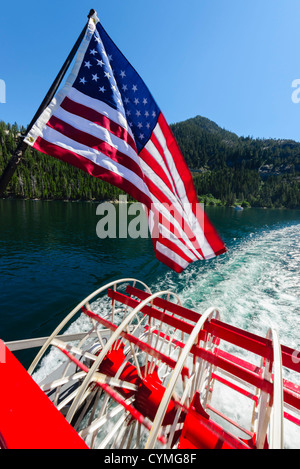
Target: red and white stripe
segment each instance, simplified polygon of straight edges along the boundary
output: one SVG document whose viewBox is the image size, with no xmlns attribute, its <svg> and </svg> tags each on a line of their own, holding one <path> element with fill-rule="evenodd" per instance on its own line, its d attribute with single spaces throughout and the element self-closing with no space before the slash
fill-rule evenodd
<svg viewBox="0 0 300 469">
<path fill-rule="evenodd" d="M 134 138 L 124 114 L 99 101 L 84 94 L 72 87 L 79 66 L 88 43 L 87 37 L 82 45 L 74 68 L 65 86 L 52 101 L 48 107 L 37 121 L 25 140 L 30 145 L 42 152 L 67 162 L 85 171 L 91 175 L 102 179 L 122 189 L 144 205 L 148 216 L 149 226 L 156 255 L 159 260 L 178 272 L 186 268 L 188 264 L 200 259 L 209 259 L 225 251 L 225 246 L 203 211 L 199 212 L 199 207 L 191 175 L 173 135 L 163 115 L 160 114 L 150 140 L 138 155 Z"/>
</svg>

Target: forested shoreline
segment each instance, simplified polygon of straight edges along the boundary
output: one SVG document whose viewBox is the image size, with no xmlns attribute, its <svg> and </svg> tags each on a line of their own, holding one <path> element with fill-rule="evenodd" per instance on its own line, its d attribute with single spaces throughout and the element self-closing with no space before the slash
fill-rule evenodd
<svg viewBox="0 0 300 469">
<path fill-rule="evenodd" d="M 171 126 L 179 145 L 192 172 L 195 187 L 200 201 L 206 204 L 227 206 L 240 205 L 247 207 L 288 208 L 300 208 L 300 143 L 286 140 L 264 140 L 240 137 L 221 128 L 208 119 L 199 116 Z M 123 192 L 115 187 L 97 178 L 92 177 L 74 167 L 28 147 L 25 152 L 24 157 L 17 169 L 6 192 L 5 197 L 52 200 L 93 200 L 100 201 L 117 199 Z M 19 137 L 25 130 L 17 124 L 10 125 L 0 121 L 0 175 L 6 166 L 15 148 Z"/>
</svg>

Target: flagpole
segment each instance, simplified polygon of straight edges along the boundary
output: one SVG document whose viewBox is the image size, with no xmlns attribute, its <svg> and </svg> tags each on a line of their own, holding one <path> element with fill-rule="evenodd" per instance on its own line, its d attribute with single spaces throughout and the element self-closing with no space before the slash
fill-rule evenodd
<svg viewBox="0 0 300 469">
<path fill-rule="evenodd" d="M 2 197 L 18 165 L 22 158 L 27 145 L 23 139 L 31 129 L 36 121 L 50 103 L 63 79 L 84 37 L 88 23 L 84 27 L 76 42 L 47 93 L 44 99 L 35 114 L 27 128 L 25 135 L 22 136 L 13 155 L 3 172 L 0 179 L 0 197 Z M 95 12 L 95 10 L 91 9 L 88 15 L 89 20 Z"/>
</svg>

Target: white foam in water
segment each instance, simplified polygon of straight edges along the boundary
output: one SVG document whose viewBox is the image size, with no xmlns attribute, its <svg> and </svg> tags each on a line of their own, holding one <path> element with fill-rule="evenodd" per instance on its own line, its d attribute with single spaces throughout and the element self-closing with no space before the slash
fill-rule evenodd
<svg viewBox="0 0 300 469">
<path fill-rule="evenodd" d="M 42 359 L 41 363 L 31 377 L 38 383 L 40 383 L 48 376 L 60 366 L 68 361 L 68 359 L 61 351 L 54 347 L 50 347 L 49 351 L 45 353 L 47 354 Z M 91 324 L 89 318 L 83 314 L 74 322 L 70 326 L 65 332 L 65 334 L 73 334 L 81 332 L 88 332 L 91 328 Z"/>
<path fill-rule="evenodd" d="M 181 274 L 177 286 L 172 275 L 168 275 L 165 279 L 161 279 L 157 288 L 162 289 L 169 288 L 178 291 L 178 285 L 181 290 L 180 294 L 183 304 L 201 313 L 213 305 L 219 309 L 222 321 L 265 337 L 270 327 L 277 329 L 281 344 L 300 350 L 300 338 L 299 333 L 300 327 L 300 233 L 299 226 L 295 225 L 271 231 L 266 231 L 258 236 L 251 236 L 236 245 L 223 257 L 203 266 L 196 264 L 187 271 Z M 298 427 L 285 420 L 285 438 L 286 446 L 292 448 L 300 448 L 300 432 Z M 283 370 L 285 378 L 300 384 L 299 374 Z M 224 400 L 229 408 L 235 408 L 235 396 L 229 391 Z M 241 413 L 240 423 L 243 424 L 244 415 L 247 411 L 245 406 Z M 240 355 L 252 361 L 246 352 Z"/>
<path fill-rule="evenodd" d="M 299 316 L 300 310 L 300 237 L 299 226 L 295 225 L 254 235 L 237 242 L 224 256 L 205 263 L 199 262 L 191 266 L 180 275 L 169 273 L 153 282 L 152 292 L 167 289 L 179 294 L 184 305 L 201 313 L 211 306 L 215 306 L 219 309 L 222 321 L 260 335 L 266 336 L 269 327 L 277 328 L 281 344 L 300 350 L 299 328 L 300 322 Z M 44 360 L 43 365 L 36 374 L 35 378 L 39 381 L 61 362 L 63 356 L 59 352 L 52 350 Z M 295 425 L 285 421 L 285 436 L 286 446 L 292 448 L 300 448 L 300 435 Z M 81 316 L 72 326 L 68 332 L 79 331 L 88 326 L 87 319 Z M 242 425 L 246 414 L 250 411 L 246 403 L 244 408 L 236 409 L 236 417 Z M 224 397 L 228 407 L 234 408 L 236 402 L 231 394 Z M 300 385 L 299 376 L 295 373 L 290 373 L 286 378 Z"/>
</svg>

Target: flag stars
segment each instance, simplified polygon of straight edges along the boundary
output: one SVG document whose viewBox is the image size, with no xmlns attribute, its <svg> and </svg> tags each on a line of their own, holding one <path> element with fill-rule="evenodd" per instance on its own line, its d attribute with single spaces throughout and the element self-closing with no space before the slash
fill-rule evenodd
<svg viewBox="0 0 300 469">
<path fill-rule="evenodd" d="M 94 40 L 87 49 L 76 81 L 78 89 L 88 95 L 106 103 L 113 108 L 121 112 L 125 119 L 135 138 L 139 148 L 143 147 L 148 139 L 157 119 L 158 111 L 146 89 L 129 67 L 119 60 L 118 52 L 109 47 L 105 50 L 105 47 L 99 34 L 94 34 Z M 124 64 L 119 66 L 120 63 Z"/>
</svg>

